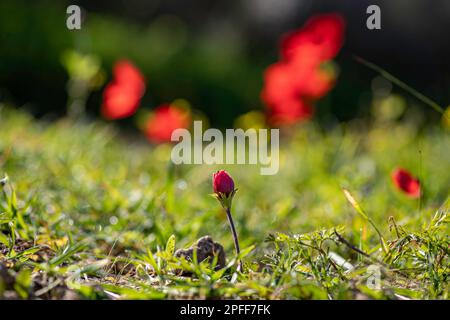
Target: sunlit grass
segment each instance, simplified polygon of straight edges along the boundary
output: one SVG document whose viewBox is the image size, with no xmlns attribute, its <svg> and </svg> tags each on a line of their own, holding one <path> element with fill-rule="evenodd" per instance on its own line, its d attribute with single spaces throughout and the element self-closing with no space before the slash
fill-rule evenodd
<svg viewBox="0 0 450 320">
<path fill-rule="evenodd" d="M 312 122 L 301 126 L 281 142 L 279 174 L 272 176 L 261 176 L 257 166 L 193 166 L 175 167 L 169 163 L 170 147 L 166 145 L 151 147 L 146 141 L 124 136 L 112 126 L 102 123 L 61 120 L 51 124 L 34 120 L 24 113 L 2 108 L 0 112 L 0 176 L 4 177 L 0 205 L 0 297 L 21 298 L 161 299 L 166 298 L 337 299 L 372 298 L 449 298 L 449 219 L 448 200 L 450 181 L 450 136 L 437 125 L 419 131 L 412 121 L 349 123 L 325 132 Z M 241 244 L 245 271 L 238 274 L 232 239 L 224 212 L 212 197 L 211 174 L 218 169 L 226 169 L 232 176 L 239 191 L 233 201 L 233 213 Z M 173 240 L 176 249 L 188 246 L 207 233 L 224 245 L 227 255 L 227 268 L 216 271 L 206 263 L 197 264 L 173 258 Z M 389 174 L 397 166 L 405 167 L 419 177 L 424 193 L 421 199 L 410 199 L 394 188 Z M 381 291 L 367 287 L 369 265 L 379 266 L 381 273 Z M 193 277 L 180 277 L 175 270 L 181 269 L 192 271 Z"/>
</svg>

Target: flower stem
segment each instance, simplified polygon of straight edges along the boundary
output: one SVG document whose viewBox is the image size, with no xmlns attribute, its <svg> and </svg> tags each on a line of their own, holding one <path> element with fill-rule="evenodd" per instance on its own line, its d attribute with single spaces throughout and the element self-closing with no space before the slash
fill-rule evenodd
<svg viewBox="0 0 450 320">
<path fill-rule="evenodd" d="M 226 212 L 227 216 L 230 226 L 233 237 L 235 247 L 237 255 L 241 254 L 240 253 L 240 250 L 238 238 L 236 230 L 234 224 L 231 214 L 230 208 L 226 208 Z M 242 271 L 242 262 L 243 261 L 239 260 L 238 271 Z"/>
</svg>

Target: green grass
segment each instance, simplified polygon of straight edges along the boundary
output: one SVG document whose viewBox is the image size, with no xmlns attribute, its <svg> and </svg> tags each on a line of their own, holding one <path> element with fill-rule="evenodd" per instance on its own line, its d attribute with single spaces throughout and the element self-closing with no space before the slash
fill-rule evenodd
<svg viewBox="0 0 450 320">
<path fill-rule="evenodd" d="M 170 145 L 151 147 L 144 139 L 128 136 L 108 124 L 97 122 L 72 122 L 66 119 L 51 123 L 34 120 L 26 114 L 3 107 L 0 111 L 0 175 L 7 175 L 0 198 L 0 298 L 162 299 L 167 298 L 287 299 L 449 299 L 449 237 L 450 135 L 437 125 L 418 131 L 416 124 L 408 119 L 398 122 L 354 121 L 325 132 L 312 122 L 301 126 L 281 142 L 281 169 L 276 176 L 260 176 L 258 166 L 173 166 L 169 165 Z M 233 214 L 241 243 L 244 271 L 238 273 L 232 238 L 223 209 L 212 196 L 211 175 L 216 169 L 225 169 L 231 174 L 239 191 L 233 201 Z M 181 261 L 173 257 L 173 240 L 176 249 L 188 246 L 207 233 L 223 245 L 227 254 L 227 268 L 217 271 L 207 264 Z M 397 166 L 405 167 L 420 178 L 424 194 L 421 200 L 410 199 L 391 186 L 390 173 Z M 381 272 L 381 290 L 371 289 L 366 284 L 373 264 Z M 181 277 L 174 271 L 181 268 L 191 270 L 193 277 Z M 343 190 L 358 203 L 350 204 Z"/>
</svg>

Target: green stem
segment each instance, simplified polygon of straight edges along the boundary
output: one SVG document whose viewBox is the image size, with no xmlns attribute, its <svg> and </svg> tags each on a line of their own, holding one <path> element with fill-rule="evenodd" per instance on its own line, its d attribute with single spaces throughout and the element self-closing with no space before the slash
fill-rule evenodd
<svg viewBox="0 0 450 320">
<path fill-rule="evenodd" d="M 240 253 L 240 250 L 238 238 L 236 230 L 234 224 L 231 214 L 230 208 L 225 208 L 227 216 L 230 226 L 237 255 L 238 257 Z M 243 261 L 239 260 L 238 271 L 241 271 L 242 269 L 242 262 Z"/>
</svg>

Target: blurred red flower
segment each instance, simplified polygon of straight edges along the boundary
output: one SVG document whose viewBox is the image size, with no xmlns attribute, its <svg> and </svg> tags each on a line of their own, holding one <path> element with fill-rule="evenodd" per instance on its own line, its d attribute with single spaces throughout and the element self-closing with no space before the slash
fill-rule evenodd
<svg viewBox="0 0 450 320">
<path fill-rule="evenodd" d="M 137 68 L 130 62 L 126 60 L 121 60 L 116 62 L 113 68 L 113 72 L 115 83 L 119 84 L 122 87 L 129 87 L 130 91 L 134 91 L 137 94 L 142 96 L 145 91 L 145 81 L 143 76 Z"/>
<path fill-rule="evenodd" d="M 158 107 L 154 110 L 154 114 L 149 118 L 146 125 L 145 132 L 147 137 L 151 142 L 156 143 L 170 142 L 172 133 L 175 129 L 182 128 L 188 128 L 190 123 L 191 118 L 189 112 L 181 108 L 169 104 L 165 104 Z"/>
<path fill-rule="evenodd" d="M 135 91 L 131 90 L 125 86 L 121 86 L 115 83 L 108 84 L 103 93 L 103 102 L 101 111 L 104 117 L 109 120 L 125 118 L 130 116 L 135 113 L 139 106 L 141 96 L 136 93 Z"/>
<path fill-rule="evenodd" d="M 288 63 L 281 61 L 271 65 L 266 69 L 264 74 L 265 84 L 261 93 L 262 98 L 268 106 L 272 106 L 282 102 L 287 99 L 290 99 L 299 97 L 294 83 L 296 76 L 292 67 L 291 69 Z"/>
<path fill-rule="evenodd" d="M 311 103 L 327 94 L 332 88 L 335 82 L 335 74 L 333 70 L 323 68 L 323 64 L 336 56 L 342 46 L 344 31 L 344 19 L 338 14 L 326 14 L 316 16 L 307 21 L 304 27 L 287 35 L 282 38 L 280 49 L 281 53 L 281 60 L 269 66 L 264 73 L 264 86 L 261 93 L 261 97 L 268 110 L 269 122 L 273 125 L 293 124 L 299 121 L 308 119 L 313 115 Z"/>
<path fill-rule="evenodd" d="M 313 69 L 307 70 L 310 72 L 305 72 L 305 78 L 308 81 L 299 81 L 296 85 L 298 91 L 301 98 L 311 101 L 319 99 L 327 94 L 331 90 L 335 83 L 335 77 L 334 73 L 317 67 Z"/>
<path fill-rule="evenodd" d="M 281 103 L 276 104 L 268 110 L 269 121 L 271 125 L 288 125 L 293 124 L 299 121 L 308 119 L 312 117 L 313 113 L 313 108 L 305 103 L 303 100 L 297 99 L 288 99 L 290 100 L 285 100 Z"/>
<path fill-rule="evenodd" d="M 116 62 L 113 68 L 113 79 L 106 87 L 103 93 L 103 102 L 101 110 L 104 117 L 109 120 L 126 118 L 134 114 L 138 108 L 142 97 L 145 91 L 145 81 L 143 76 L 137 68 L 127 60 L 122 60 L 117 62 Z"/>
<path fill-rule="evenodd" d="M 329 60 L 334 58 L 339 51 L 343 43 L 345 23 L 343 18 L 338 14 L 330 13 L 315 16 L 309 19 L 301 29 L 289 33 L 282 38 L 281 45 L 281 54 L 283 58 L 290 59 L 296 56 L 299 51 L 303 50 L 305 45 L 312 45 L 317 47 L 317 58 L 321 60 Z"/>
<path fill-rule="evenodd" d="M 392 173 L 391 177 L 394 184 L 397 188 L 405 193 L 408 197 L 416 198 L 420 197 L 421 193 L 420 184 L 419 180 L 415 178 L 406 170 L 402 168 L 396 168 Z"/>
</svg>

